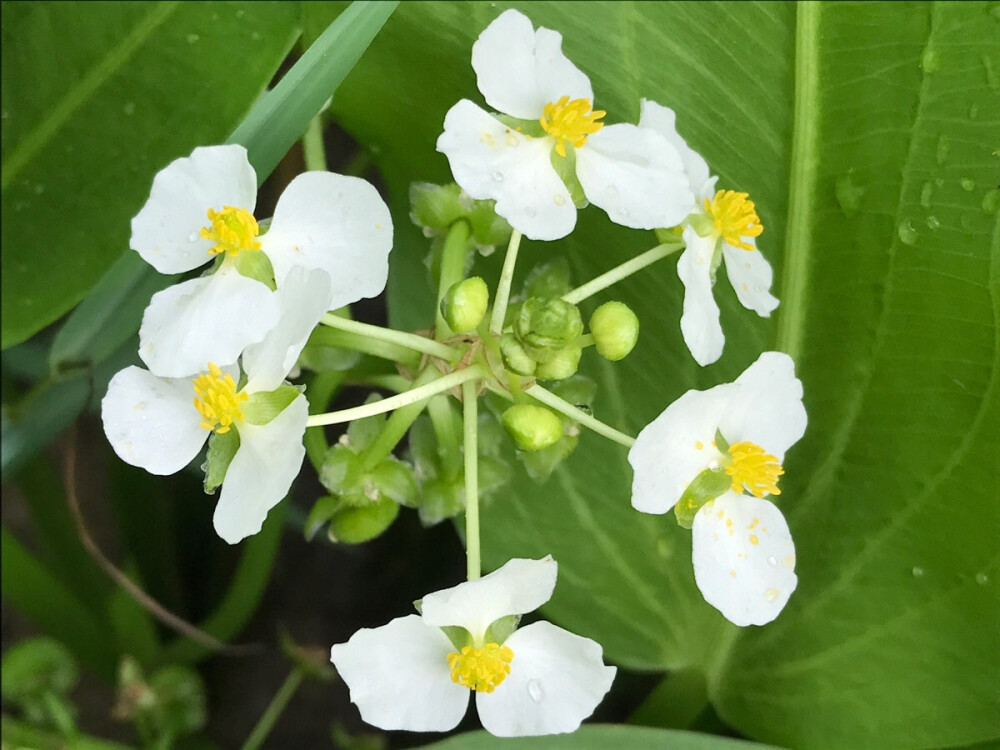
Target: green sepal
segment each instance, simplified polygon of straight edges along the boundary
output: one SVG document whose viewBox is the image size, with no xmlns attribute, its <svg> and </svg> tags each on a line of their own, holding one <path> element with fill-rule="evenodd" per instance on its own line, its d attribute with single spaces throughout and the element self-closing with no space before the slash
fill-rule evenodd
<svg viewBox="0 0 1000 750">
<path fill-rule="evenodd" d="M 348 544 L 359 544 L 375 538 L 388 529 L 399 513 L 399 504 L 387 497 L 362 507 L 342 507 L 332 515 L 328 529 L 328 538 L 333 542 Z"/>
<path fill-rule="evenodd" d="M 732 479 L 721 469 L 706 469 L 697 476 L 688 486 L 681 498 L 674 506 L 674 511 L 678 524 L 682 527 L 688 529 L 692 527 L 694 518 L 698 511 L 708 502 L 723 494 L 732 485 Z"/>
<path fill-rule="evenodd" d="M 494 117 L 509 128 L 522 134 L 522 135 L 534 138 L 543 137 L 547 135 L 539 120 L 535 119 L 520 119 L 504 114 L 495 114 Z"/>
<path fill-rule="evenodd" d="M 577 345 L 572 345 L 559 351 L 547 361 L 538 364 L 535 371 L 535 377 L 540 380 L 556 381 L 568 378 L 576 374 L 582 354 L 582 348 Z"/>
<path fill-rule="evenodd" d="M 472 207 L 473 200 L 455 183 L 441 185 L 425 182 L 416 182 L 411 184 L 409 194 L 411 210 L 410 217 L 414 224 L 432 232 L 446 232 L 455 221 L 464 217 Z"/>
<path fill-rule="evenodd" d="M 319 498 L 314 504 L 305 521 L 303 531 L 304 537 L 307 541 L 311 541 L 319 530 L 334 514 L 341 507 L 342 503 L 338 497 L 328 495 Z"/>
<path fill-rule="evenodd" d="M 204 472 L 204 493 L 211 495 L 223 482 L 231 462 L 240 446 L 240 438 L 237 430 L 232 428 L 226 432 L 221 434 L 213 432 L 209 438 L 205 464 L 201 467 Z"/>
<path fill-rule="evenodd" d="M 474 640 L 470 632 L 466 629 L 460 626 L 442 626 L 441 629 L 451 642 L 455 648 L 459 653 L 464 647 L 474 645 Z"/>
<path fill-rule="evenodd" d="M 545 362 L 555 357 L 559 351 L 575 343 L 583 332 L 583 321 L 577 306 L 559 299 L 544 299 L 532 297 L 524 301 L 514 325 L 514 333 L 527 354 L 537 362 Z"/>
<path fill-rule="evenodd" d="M 421 415 L 415 422 L 409 433 L 408 444 L 411 458 L 414 465 L 416 474 L 424 480 L 436 478 L 439 474 L 440 470 L 439 458 L 437 452 L 437 441 L 430 418 L 426 415 Z"/>
<path fill-rule="evenodd" d="M 715 446 L 722 454 L 729 454 L 730 444 L 724 437 L 721 432 L 717 429 L 715 437 Z"/>
<path fill-rule="evenodd" d="M 579 181 L 576 171 L 576 149 L 569 146 L 566 150 L 566 156 L 560 156 L 554 147 L 550 153 L 550 162 L 558 175 L 569 191 L 571 199 L 577 209 L 582 209 L 588 206 L 589 202 Z"/>
<path fill-rule="evenodd" d="M 520 615 L 508 615 L 495 620 L 487 629 L 484 636 L 484 643 L 494 643 L 501 645 L 505 642 L 516 629 L 520 620 Z"/>
<path fill-rule="evenodd" d="M 653 231 L 660 244 L 683 244 L 683 235 L 684 225 L 680 225 L 670 228 L 658 228 Z"/>
<path fill-rule="evenodd" d="M 249 424 L 260 426 L 268 424 L 274 419 L 303 392 L 304 387 L 289 385 L 283 385 L 272 391 L 252 393 L 242 408 L 245 419 Z"/>
<path fill-rule="evenodd" d="M 539 484 L 545 483 L 549 478 L 556 467 L 574 451 L 579 441 L 579 437 L 572 435 L 564 435 L 559 441 L 545 449 L 532 452 L 520 452 L 519 456 L 522 461 L 529 476 L 532 480 Z"/>
<path fill-rule="evenodd" d="M 501 336 L 500 347 L 505 367 L 509 370 L 519 375 L 529 376 L 533 374 L 537 366 L 537 362 L 530 356 L 516 336 L 511 333 L 506 333 Z"/>
<path fill-rule="evenodd" d="M 527 298 L 535 297 L 543 299 L 557 299 L 572 290 L 569 262 L 565 257 L 560 257 L 552 261 L 534 267 L 528 274 L 522 287 L 522 297 Z"/>
<path fill-rule="evenodd" d="M 364 479 L 361 460 L 357 454 L 347 446 L 338 443 L 329 448 L 319 472 L 319 479 L 322 485 L 330 492 L 335 495 L 343 495 L 359 489 Z"/>
<path fill-rule="evenodd" d="M 272 291 L 276 290 L 273 267 L 268 257 L 264 252 L 256 250 L 238 252 L 232 259 L 235 268 L 243 276 L 262 282 Z"/>
<path fill-rule="evenodd" d="M 360 452 L 366 450 L 375 440 L 383 430 L 386 419 L 386 414 L 378 414 L 355 420 L 350 423 L 347 429 L 348 444 L 353 451 Z M 364 401 L 366 405 L 380 401 L 382 397 L 377 394 L 372 394 Z"/>
<path fill-rule="evenodd" d="M 464 510 L 464 478 L 451 482 L 438 477 L 422 483 L 418 506 L 418 512 L 421 523 L 425 526 L 432 526 L 446 519 L 457 515 Z"/>
<path fill-rule="evenodd" d="M 498 246 L 507 244 L 513 231 L 507 220 L 497 214 L 495 210 L 495 200 L 476 200 L 466 216 L 472 230 L 472 239 L 481 254 L 488 255 Z"/>
<path fill-rule="evenodd" d="M 401 505 L 409 507 L 415 507 L 417 503 L 418 488 L 411 466 L 393 457 L 389 457 L 381 462 L 371 471 L 370 476 L 372 482 L 382 497 L 387 497 Z"/>
</svg>

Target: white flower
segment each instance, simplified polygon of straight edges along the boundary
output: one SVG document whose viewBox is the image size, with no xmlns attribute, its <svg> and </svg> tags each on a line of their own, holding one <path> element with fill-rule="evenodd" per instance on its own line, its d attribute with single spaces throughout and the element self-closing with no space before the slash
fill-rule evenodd
<svg viewBox="0 0 1000 750">
<path fill-rule="evenodd" d="M 776 618 L 796 586 L 794 546 L 787 525 L 779 509 L 764 497 L 779 494 L 777 482 L 785 452 L 804 434 L 807 418 L 802 402 L 802 384 L 795 376 L 793 360 L 783 353 L 765 352 L 734 381 L 705 391 L 689 390 L 640 432 L 628 456 L 634 471 L 632 505 L 641 512 L 663 514 L 681 502 L 680 511 L 692 511 L 702 503 L 693 518 L 693 559 L 696 581 L 706 600 L 736 625 L 764 624 Z"/>
<path fill-rule="evenodd" d="M 346 643 L 332 646 L 331 657 L 366 722 L 380 728 L 419 731 L 446 731 L 455 727 L 467 711 L 470 690 L 475 690 L 478 714 L 484 727 L 496 736 L 525 736 L 572 732 L 590 715 L 609 689 L 617 669 L 603 665 L 600 645 L 545 622 L 534 623 L 510 633 L 516 616 L 535 610 L 552 596 L 558 567 L 550 556 L 540 560 L 515 559 L 485 577 L 425 596 L 421 603 L 422 614 L 396 618 L 383 627 L 359 630 Z M 463 638 L 461 648 L 454 645 L 442 627 Z"/>
<path fill-rule="evenodd" d="M 238 434 L 239 446 L 228 467 L 213 521 L 217 534 L 231 545 L 259 531 L 269 510 L 284 497 L 298 473 L 305 453 L 302 441 L 309 409 L 305 397 L 289 386 L 278 389 L 304 344 L 307 335 L 323 312 L 330 279 L 325 271 L 296 268 L 289 272 L 286 284 L 276 296 L 284 310 L 295 300 L 296 308 L 283 315 L 280 324 L 245 354 L 246 386 L 237 390 L 238 367 L 211 364 L 195 378 L 163 378 L 133 365 L 115 374 L 101 405 L 105 433 L 118 456 L 128 463 L 159 475 L 174 474 L 194 459 L 212 432 L 224 435 L 232 429 Z"/>
<path fill-rule="evenodd" d="M 526 122 L 509 126 L 469 100 L 461 100 L 448 113 L 436 148 L 447 156 L 456 182 L 475 199 L 496 199 L 496 212 L 527 238 L 550 241 L 570 234 L 576 223 L 574 199 L 554 164 L 572 180 L 573 171 L 587 199 L 607 212 L 613 222 L 635 228 L 650 229 L 678 224 L 693 207 L 693 195 L 684 176 L 680 156 L 665 138 L 630 124 L 602 125 L 603 111 L 592 109 L 593 95 L 589 79 L 562 54 L 560 33 L 544 28 L 534 29 L 530 20 L 516 10 L 506 10 L 484 30 L 472 48 L 472 64 L 477 76 L 477 86 L 488 104 L 501 113 Z"/>
<path fill-rule="evenodd" d="M 224 366 L 235 362 L 246 346 L 259 342 L 279 322 L 279 302 L 260 278 L 268 273 L 259 252 L 269 261 L 279 289 L 295 266 L 323 270 L 331 277 L 325 310 L 338 307 L 381 293 L 387 279 L 387 257 L 393 240 L 389 211 L 371 184 L 359 179 L 326 172 L 309 172 L 297 176 L 280 196 L 269 231 L 261 235 L 253 213 L 256 197 L 256 176 L 243 146 L 233 145 L 196 148 L 189 157 L 177 159 L 156 175 L 148 201 L 132 221 L 131 247 L 162 274 L 191 271 L 223 255 L 216 272 L 176 285 L 154 295 L 144 315 L 140 335 L 140 355 L 153 374 L 181 378 L 199 370 L 210 360 Z M 254 270 L 255 279 L 242 274 Z"/>
<path fill-rule="evenodd" d="M 714 190 L 718 177 L 711 176 L 707 164 L 702 157 L 690 148 L 675 129 L 675 112 L 652 101 L 642 100 L 639 127 L 659 134 L 671 143 L 680 154 L 688 180 L 697 200 L 696 210 L 684 223 L 683 237 L 686 247 L 678 262 L 678 274 L 685 287 L 681 329 L 687 346 L 698 363 L 703 366 L 717 361 L 723 351 L 724 337 L 719 320 L 719 310 L 712 291 L 718 266 L 724 260 L 728 278 L 741 304 L 765 318 L 780 304 L 770 293 L 773 273 L 770 265 L 756 247 L 755 239 L 763 230 L 753 204 L 746 193 Z"/>
</svg>

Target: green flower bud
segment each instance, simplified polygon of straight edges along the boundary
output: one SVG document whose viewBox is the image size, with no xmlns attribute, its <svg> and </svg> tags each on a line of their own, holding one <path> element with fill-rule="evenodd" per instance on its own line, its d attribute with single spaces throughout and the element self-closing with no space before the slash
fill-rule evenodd
<svg viewBox="0 0 1000 750">
<path fill-rule="evenodd" d="M 541 380 L 560 380 L 573 376 L 577 371 L 583 348 L 579 346 L 571 346 L 561 350 L 550 360 L 538 364 L 535 371 L 535 377 Z"/>
<path fill-rule="evenodd" d="M 518 318 L 514 324 L 514 332 L 527 353 L 538 362 L 544 362 L 555 357 L 559 351 L 576 342 L 583 330 L 583 325 L 579 310 L 576 306 L 559 299 L 550 299 L 530 298 L 523 303 Z"/>
<path fill-rule="evenodd" d="M 589 327 L 599 354 L 608 360 L 617 361 L 628 355 L 636 344 L 639 330 L 639 321 L 633 311 L 622 302 L 610 301 L 599 306 L 591 317 Z"/>
<path fill-rule="evenodd" d="M 512 333 L 502 334 L 500 341 L 500 347 L 506 368 L 517 374 L 527 376 L 533 375 L 538 363 L 527 353 L 519 341 Z"/>
<path fill-rule="evenodd" d="M 457 333 L 474 331 L 478 326 L 485 316 L 489 301 L 489 290 L 484 280 L 480 277 L 471 277 L 458 282 L 450 287 L 441 301 L 441 313 L 450 328 Z"/>
<path fill-rule="evenodd" d="M 558 416 L 544 407 L 531 404 L 516 404 L 505 411 L 502 418 L 504 426 L 521 448 L 528 451 L 536 451 L 549 447 L 558 441 L 563 435 L 563 427 L 562 422 Z"/>
<path fill-rule="evenodd" d="M 382 534 L 392 523 L 398 514 L 400 505 L 388 497 L 363 507 L 355 507 L 343 506 L 331 516 L 328 534 L 330 541 L 348 544 L 359 544 L 370 540 Z"/>
</svg>

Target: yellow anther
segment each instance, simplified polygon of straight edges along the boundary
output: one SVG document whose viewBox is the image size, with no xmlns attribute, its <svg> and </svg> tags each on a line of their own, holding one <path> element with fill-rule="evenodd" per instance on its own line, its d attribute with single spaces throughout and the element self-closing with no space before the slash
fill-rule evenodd
<svg viewBox="0 0 1000 750">
<path fill-rule="evenodd" d="M 730 446 L 729 451 L 731 459 L 725 468 L 726 474 L 733 478 L 731 489 L 736 492 L 741 492 L 744 488 L 757 498 L 763 498 L 766 494 L 779 495 L 780 491 L 777 486 L 778 477 L 785 472 L 775 456 L 766 453 L 763 448 L 751 442 L 739 442 Z"/>
<path fill-rule="evenodd" d="M 245 417 L 239 406 L 249 398 L 248 394 L 236 391 L 236 383 L 230 373 L 223 374 L 217 365 L 209 362 L 209 372 L 193 379 L 195 394 L 194 405 L 203 418 L 200 424 L 202 428 L 222 434 L 227 433 L 234 422 L 239 422 Z"/>
<path fill-rule="evenodd" d="M 566 142 L 577 148 L 584 146 L 587 136 L 598 132 L 605 125 L 598 121 L 607 114 L 602 110 L 592 110 L 592 102 L 587 99 L 577 99 L 570 101 L 569 96 L 563 96 L 556 102 L 547 103 L 543 109 L 543 115 L 539 120 L 541 126 L 551 136 L 557 139 L 556 150 L 560 156 L 566 157 Z"/>
<path fill-rule="evenodd" d="M 229 253 L 235 256 L 242 250 L 260 250 L 260 243 L 255 239 L 259 233 L 258 223 L 250 212 L 240 208 L 225 206 L 223 210 L 218 212 L 211 208 L 206 212 L 211 226 L 202 228 L 199 233 L 200 237 L 211 240 L 216 243 L 208 252 L 212 254 Z"/>
<path fill-rule="evenodd" d="M 460 652 L 451 652 L 447 656 L 453 682 L 479 692 L 491 693 L 501 684 L 510 672 L 510 664 L 514 656 L 513 651 L 508 647 L 493 643 L 489 643 L 480 648 L 465 645 Z"/>
<path fill-rule="evenodd" d="M 755 237 L 761 235 L 764 229 L 756 212 L 754 203 L 748 199 L 748 193 L 719 190 L 711 200 L 704 199 L 704 208 L 712 217 L 716 231 L 724 238 L 727 244 L 747 250 L 755 250 L 753 246 L 743 240 L 742 236 Z"/>
</svg>

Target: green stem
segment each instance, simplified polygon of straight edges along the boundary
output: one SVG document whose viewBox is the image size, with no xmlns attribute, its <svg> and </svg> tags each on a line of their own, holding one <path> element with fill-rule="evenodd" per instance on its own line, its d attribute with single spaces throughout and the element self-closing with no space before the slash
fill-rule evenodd
<svg viewBox="0 0 1000 750">
<path fill-rule="evenodd" d="M 686 246 L 682 243 L 670 243 L 659 245 L 600 275 L 562 296 L 563 300 L 571 303 L 577 304 L 623 279 L 641 270 L 647 266 L 680 250 Z"/>
<path fill-rule="evenodd" d="M 536 384 L 529 388 L 525 389 L 525 393 L 549 407 L 601 435 L 626 447 L 631 447 L 635 442 L 634 438 L 613 428 L 574 406 L 548 390 Z"/>
<path fill-rule="evenodd" d="M 325 152 L 325 146 L 323 138 L 322 114 L 318 114 L 310 120 L 309 124 L 302 138 L 303 152 L 306 170 L 311 171 L 327 171 L 328 167 Z"/>
<path fill-rule="evenodd" d="M 424 400 L 407 405 L 394 411 L 377 437 L 360 455 L 362 470 L 367 472 L 371 470 L 391 453 L 426 406 L 428 400 Z M 411 390 L 415 389 L 432 382 L 437 378 L 438 372 L 432 367 L 428 367 L 418 375 L 412 384 Z"/>
<path fill-rule="evenodd" d="M 306 393 L 310 413 L 322 413 L 326 408 L 344 381 L 345 373 L 336 371 L 320 372 L 310 381 Z M 303 442 L 309 461 L 318 472 L 324 461 L 329 446 L 322 428 L 307 429 Z"/>
<path fill-rule="evenodd" d="M 257 750 L 262 747 L 264 742 L 305 676 L 305 670 L 300 666 L 296 665 L 280 687 L 243 745 L 241 750 Z"/>
<path fill-rule="evenodd" d="M 454 333 L 447 324 L 441 312 L 441 301 L 451 286 L 461 281 L 464 275 L 466 254 L 471 228 L 468 222 L 463 219 L 453 223 L 448 230 L 441 256 L 437 299 L 435 333 L 438 339 L 446 338 Z"/>
<path fill-rule="evenodd" d="M 467 381 L 462 385 L 464 428 L 464 460 L 466 515 L 467 579 L 471 581 L 479 578 L 481 570 L 478 479 L 478 403 L 477 384 L 473 381 Z"/>
<path fill-rule="evenodd" d="M 422 402 L 439 393 L 447 391 L 467 381 L 483 377 L 485 373 L 481 365 L 475 365 L 446 375 L 426 384 L 397 395 L 361 406 L 308 417 L 307 427 L 343 423 L 391 411 L 416 402 Z"/>
<path fill-rule="evenodd" d="M 320 322 L 328 327 L 401 346 L 449 361 L 454 361 L 462 356 L 462 351 L 425 337 L 410 333 L 397 331 L 344 318 L 329 313 L 324 315 Z"/>
<path fill-rule="evenodd" d="M 502 331 L 510 294 L 510 290 L 520 242 L 522 234 L 514 229 L 510 239 L 495 297 L 489 331 L 495 335 L 499 335 Z"/>
</svg>

